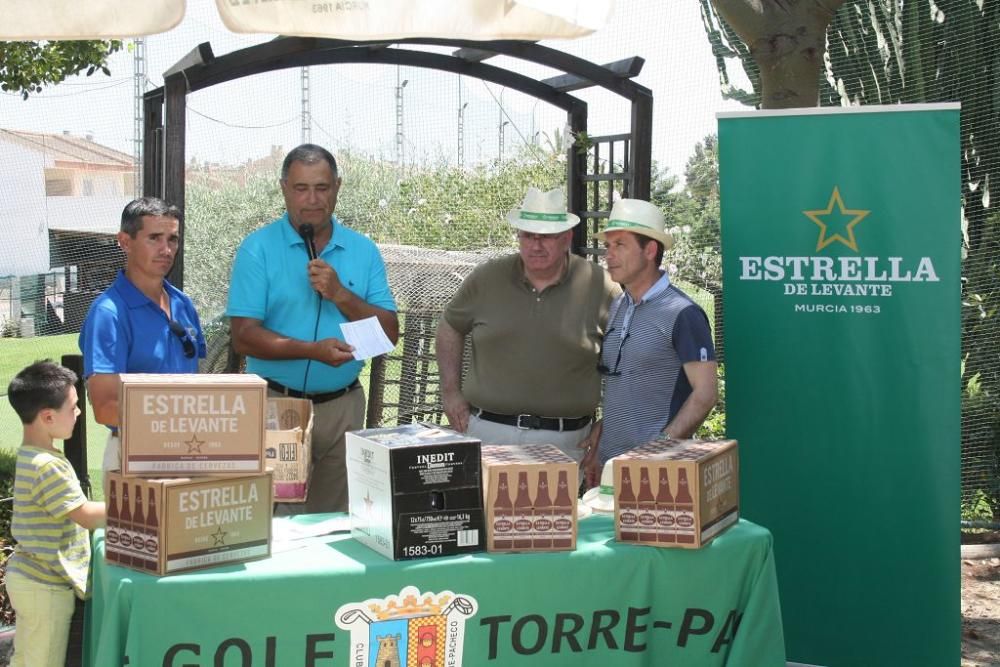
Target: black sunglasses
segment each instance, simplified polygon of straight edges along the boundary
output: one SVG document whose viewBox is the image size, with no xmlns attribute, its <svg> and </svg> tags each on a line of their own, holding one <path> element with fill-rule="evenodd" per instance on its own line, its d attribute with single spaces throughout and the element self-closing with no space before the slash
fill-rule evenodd
<svg viewBox="0 0 1000 667">
<path fill-rule="evenodd" d="M 621 361 L 622 353 L 622 348 L 632 332 L 628 331 L 619 341 L 616 361 L 613 370 L 602 362 L 598 362 L 597 369 L 602 376 L 611 377 L 617 377 L 622 374 L 618 369 Z M 609 334 L 614 331 L 614 328 L 610 328 L 602 339 L 600 344 L 599 359 L 603 360 L 604 342 Z"/>
<path fill-rule="evenodd" d="M 196 353 L 195 345 L 187 331 L 181 324 L 171 318 L 168 322 L 169 330 L 180 339 L 182 343 L 185 357 L 189 359 L 194 358 Z"/>
</svg>

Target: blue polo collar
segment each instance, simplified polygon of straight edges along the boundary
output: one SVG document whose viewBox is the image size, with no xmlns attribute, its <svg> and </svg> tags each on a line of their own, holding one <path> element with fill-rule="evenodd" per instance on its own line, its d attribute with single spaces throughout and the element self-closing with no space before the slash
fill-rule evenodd
<svg viewBox="0 0 1000 667">
<path fill-rule="evenodd" d="M 624 335 L 628 333 L 632 317 L 637 307 L 642 304 L 652 300 L 665 293 L 670 286 L 669 274 L 661 268 L 660 273 L 660 278 L 648 289 L 638 303 L 633 300 L 628 290 L 624 290 L 622 296 L 622 300 L 614 304 L 609 315 L 608 322 L 613 323 L 622 305 L 626 307 L 621 329 Z"/>
<path fill-rule="evenodd" d="M 280 219 L 283 239 L 289 247 L 299 246 L 305 250 L 305 242 L 291 224 L 287 211 Z M 340 240 L 341 236 L 337 232 L 341 226 L 335 215 L 331 217 L 332 234 L 331 239 L 327 246 L 328 249 L 331 244 L 336 247 L 341 248 L 345 247 L 342 241 Z M 317 248 L 318 255 L 322 255 L 326 251 L 326 247 L 321 249 Z"/>
<path fill-rule="evenodd" d="M 663 293 L 669 288 L 670 284 L 669 274 L 665 271 L 660 269 L 660 277 L 643 295 L 638 304 L 636 304 L 627 289 L 623 291 L 625 303 L 629 305 L 637 305 L 654 299 Z"/>
<path fill-rule="evenodd" d="M 122 269 L 120 269 L 114 283 L 114 287 L 129 308 L 133 309 L 145 307 L 149 305 L 154 305 L 159 310 L 159 304 L 156 304 L 137 288 L 128 278 Z M 172 301 L 180 291 L 165 279 L 163 279 L 163 286 L 166 291 L 168 296 Z"/>
</svg>

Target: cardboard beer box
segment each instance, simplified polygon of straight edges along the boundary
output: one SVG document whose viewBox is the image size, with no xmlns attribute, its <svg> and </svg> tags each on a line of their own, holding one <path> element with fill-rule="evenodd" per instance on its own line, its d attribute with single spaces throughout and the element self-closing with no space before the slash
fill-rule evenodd
<svg viewBox="0 0 1000 667">
<path fill-rule="evenodd" d="M 311 471 L 311 448 L 313 425 L 313 404 L 310 400 L 293 398 L 268 398 L 265 440 L 265 467 L 273 476 L 275 502 L 303 503 L 307 500 L 309 479 Z"/>
<path fill-rule="evenodd" d="M 105 559 L 110 563 L 158 575 L 162 575 L 265 558 L 271 554 L 272 482 L 268 473 L 239 477 L 149 479 L 125 476 L 117 472 L 107 472 L 105 478 L 105 496 L 107 504 L 107 519 L 105 531 Z"/>
<path fill-rule="evenodd" d="M 482 445 L 484 501 L 486 511 L 487 551 L 494 552 L 553 551 L 575 549 L 577 529 L 576 494 L 579 484 L 577 462 L 553 445 Z"/>
<path fill-rule="evenodd" d="M 119 405 L 122 470 L 125 474 L 152 477 L 210 475 L 245 475 L 264 471 L 263 448 L 267 385 L 265 380 L 253 374 L 121 374 Z"/>
<path fill-rule="evenodd" d="M 631 542 L 662 547 L 699 548 L 737 522 L 739 517 L 739 465 L 737 440 L 702 441 L 698 440 L 675 441 L 663 439 L 650 442 L 613 459 L 616 539 L 622 542 Z"/>
<path fill-rule="evenodd" d="M 387 557 L 396 560 L 484 551 L 485 540 L 480 453 L 480 441 L 447 429 L 419 424 L 348 432 L 346 438 L 350 514 L 352 537 Z"/>
</svg>

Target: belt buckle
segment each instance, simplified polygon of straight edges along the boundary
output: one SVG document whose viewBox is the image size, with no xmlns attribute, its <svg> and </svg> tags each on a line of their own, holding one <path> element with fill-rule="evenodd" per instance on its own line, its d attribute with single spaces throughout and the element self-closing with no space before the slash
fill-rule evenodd
<svg viewBox="0 0 1000 667">
<path fill-rule="evenodd" d="M 530 430 L 532 427 L 529 425 L 522 425 L 522 419 L 526 418 L 529 419 L 533 416 L 532 415 L 526 414 L 519 414 L 516 418 L 516 424 L 515 424 L 518 429 L 525 430 Z"/>
</svg>

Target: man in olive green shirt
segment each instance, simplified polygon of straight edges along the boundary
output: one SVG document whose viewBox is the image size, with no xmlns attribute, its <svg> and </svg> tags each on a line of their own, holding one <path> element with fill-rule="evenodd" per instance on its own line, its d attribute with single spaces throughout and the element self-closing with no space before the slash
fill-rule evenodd
<svg viewBox="0 0 1000 667">
<path fill-rule="evenodd" d="M 565 211 L 561 189 L 543 193 L 532 187 L 520 208 L 509 213 L 508 220 L 518 231 L 519 252 L 483 263 L 469 275 L 445 310 L 437 332 L 436 347 L 444 409 L 452 428 L 493 444 L 554 444 L 579 462 L 589 446 L 592 418 L 601 398 L 601 379 L 596 369 L 610 303 L 620 291 L 601 266 L 569 253 L 573 228 L 580 218 Z M 461 382 L 462 354 L 466 335 L 471 337 L 471 362 L 466 378 Z"/>
</svg>

